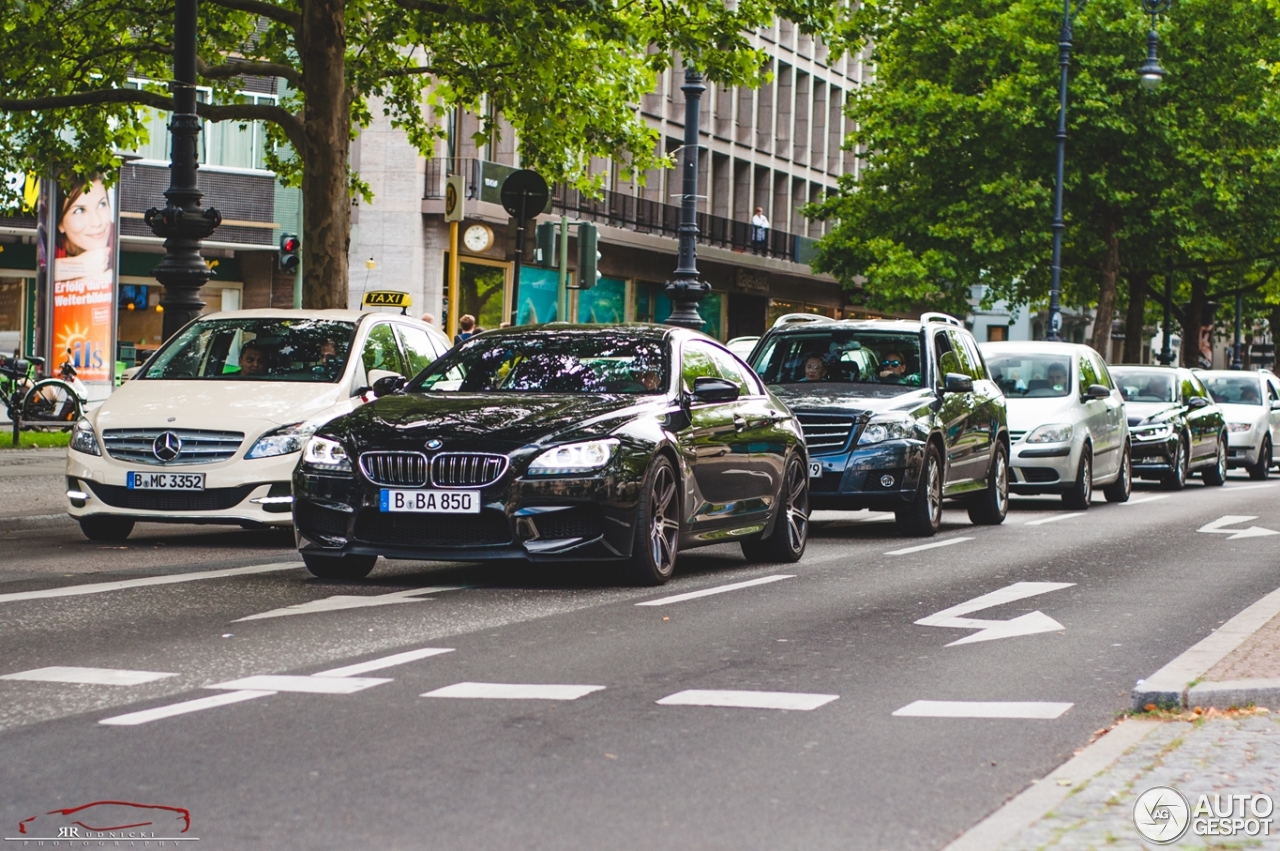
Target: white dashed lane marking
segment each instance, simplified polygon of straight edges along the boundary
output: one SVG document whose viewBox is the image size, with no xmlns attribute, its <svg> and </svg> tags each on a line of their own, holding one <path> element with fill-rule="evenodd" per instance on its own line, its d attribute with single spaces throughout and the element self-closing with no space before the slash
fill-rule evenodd
<svg viewBox="0 0 1280 851">
<path fill-rule="evenodd" d="M 714 595 L 740 589 L 772 583 L 778 581 L 795 577 L 795 575 L 776 575 L 730 584 L 643 602 L 636 603 L 637 606 L 660 606 Z"/>
<path fill-rule="evenodd" d="M 588 694 L 605 689 L 605 686 L 591 685 L 531 684 L 517 684 L 462 682 L 419 695 L 425 697 L 471 699 L 527 699 L 550 700 L 575 700 Z"/>
<path fill-rule="evenodd" d="M 1083 512 L 1074 513 L 1058 514 L 1049 517 L 1026 522 L 1024 525 L 1029 526 L 1036 526 L 1076 517 L 1084 516 Z"/>
<path fill-rule="evenodd" d="M 37 669 L 0 676 L 4 680 L 125 686 L 142 684 L 177 675 L 172 673 L 115 669 L 56 666 Z"/>
<path fill-rule="evenodd" d="M 320 672 L 311 675 L 315 677 L 349 677 L 437 655 L 453 652 L 453 648 L 422 648 L 417 650 L 409 651 L 391 656 Z"/>
<path fill-rule="evenodd" d="M 229 569 L 149 577 L 121 581 L 69 586 L 35 591 L 0 594 L 0 603 L 84 595 L 151 586 L 163 585 L 297 569 L 303 568 L 302 562 L 288 562 Z"/>
<path fill-rule="evenodd" d="M 656 701 L 658 705 L 675 706 L 697 706 L 810 711 L 838 699 L 839 695 L 803 693 L 720 690 L 684 690 Z"/>
<path fill-rule="evenodd" d="M 1131 499 L 1123 503 L 1119 505 L 1133 506 L 1152 502 L 1169 498 L 1167 494 L 1160 494 L 1137 499 Z"/>
<path fill-rule="evenodd" d="M 892 715 L 901 717 L 964 718 L 1030 719 L 1050 720 L 1056 719 L 1072 707 L 1073 703 L 1035 702 L 928 701 L 918 700 L 893 712 Z"/>
<path fill-rule="evenodd" d="M 387 678 L 374 678 L 298 676 L 284 675 L 259 675 L 207 686 L 213 689 L 307 693 L 320 694 L 348 694 L 393 681 Z"/>
<path fill-rule="evenodd" d="M 956 537 L 926 544 L 889 551 L 883 554 L 888 555 L 904 555 L 928 550 L 974 540 L 974 537 Z"/>
<path fill-rule="evenodd" d="M 235 691 L 208 697 L 201 698 L 100 720 L 99 724 L 117 726 L 133 726 L 153 721 L 231 704 L 276 694 L 272 691 Z"/>
</svg>

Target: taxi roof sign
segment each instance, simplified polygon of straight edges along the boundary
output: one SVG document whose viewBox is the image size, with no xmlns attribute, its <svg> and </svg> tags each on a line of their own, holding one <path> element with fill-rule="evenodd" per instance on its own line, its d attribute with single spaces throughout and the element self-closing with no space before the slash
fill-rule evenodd
<svg viewBox="0 0 1280 851">
<path fill-rule="evenodd" d="M 410 295 L 406 292 L 383 290 L 376 290 L 364 293 L 362 300 L 362 306 L 395 307 L 405 311 L 412 303 Z"/>
</svg>

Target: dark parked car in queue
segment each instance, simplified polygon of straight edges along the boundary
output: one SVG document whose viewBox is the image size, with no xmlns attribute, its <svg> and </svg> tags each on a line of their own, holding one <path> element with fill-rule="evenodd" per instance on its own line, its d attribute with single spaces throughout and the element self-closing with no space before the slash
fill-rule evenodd
<svg viewBox="0 0 1280 851">
<path fill-rule="evenodd" d="M 377 557 L 436 560 L 617 561 L 637 584 L 661 584 L 672 576 L 680 549 L 738 540 L 748 560 L 794 562 L 803 556 L 808 530 L 807 455 L 799 423 L 744 363 L 720 344 L 698 333 L 658 325 L 560 326 L 491 331 L 458 345 L 402 387 L 380 386 L 378 400 L 324 426 L 308 442 L 294 477 L 296 540 L 306 565 L 318 577 L 361 578 L 371 571 Z"/>
<path fill-rule="evenodd" d="M 1225 483 L 1228 466 L 1228 434 L 1224 415 L 1201 380 L 1189 369 L 1180 367 L 1116 365 L 1109 369 L 1124 398 L 1130 429 L 1134 477 L 1161 480 L 1168 489 L 1180 490 L 1193 472 L 1199 471 L 1206 485 L 1221 485 Z"/>
<path fill-rule="evenodd" d="M 1005 398 L 992 380 L 972 335 L 956 319 L 939 314 L 926 314 L 921 321 L 881 320 L 820 321 L 785 325 L 769 330 L 752 353 L 751 362 L 764 381 L 793 410 L 803 429 L 810 458 L 810 498 L 814 508 L 893 510 L 900 532 L 929 537 L 939 529 L 943 498 L 963 499 L 974 523 L 1000 524 L 1007 513 L 1009 444 Z"/>
</svg>

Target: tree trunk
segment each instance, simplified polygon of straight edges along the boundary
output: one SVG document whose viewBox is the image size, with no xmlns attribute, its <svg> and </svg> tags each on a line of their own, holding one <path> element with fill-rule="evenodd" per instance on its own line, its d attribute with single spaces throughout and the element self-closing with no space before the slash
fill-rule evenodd
<svg viewBox="0 0 1280 851">
<path fill-rule="evenodd" d="M 1125 323 L 1125 337 L 1122 362 L 1133 364 L 1142 362 L 1143 345 L 1145 341 L 1145 319 L 1147 295 L 1151 274 L 1146 271 L 1136 271 L 1129 276 L 1129 299 Z"/>
<path fill-rule="evenodd" d="M 1117 282 L 1120 269 L 1120 244 L 1114 228 L 1110 228 L 1108 236 L 1107 251 L 1101 267 L 1098 304 L 1091 344 L 1105 359 L 1109 356 L 1112 325 L 1115 313 Z"/>
<path fill-rule="evenodd" d="M 348 161 L 350 142 L 350 113 L 345 77 L 345 0 L 303 0 L 300 55 L 303 70 L 302 85 L 305 94 L 303 204 L 303 308 L 348 308 L 348 252 L 350 236 L 350 201 L 348 185 Z"/>
<path fill-rule="evenodd" d="M 1204 323 L 1204 316 L 1206 312 L 1206 303 L 1207 279 L 1193 274 L 1191 278 L 1191 299 L 1183 315 L 1180 364 L 1187 367 L 1199 367 L 1201 327 Z"/>
</svg>

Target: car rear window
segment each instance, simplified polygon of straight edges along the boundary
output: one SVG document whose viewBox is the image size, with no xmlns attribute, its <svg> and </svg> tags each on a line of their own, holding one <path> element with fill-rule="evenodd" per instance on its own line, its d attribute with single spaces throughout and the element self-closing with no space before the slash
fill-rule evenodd
<svg viewBox="0 0 1280 851">
<path fill-rule="evenodd" d="M 161 349 L 139 377 L 143 379 L 194 380 L 278 381 L 328 383 L 336 382 L 343 374 L 355 334 L 355 323 L 311 318 L 243 317 L 199 321 L 187 327 Z"/>
<path fill-rule="evenodd" d="M 1066 397 L 1071 391 L 1071 354 L 1062 355 L 1027 352 L 988 352 L 986 362 L 992 377 L 1007 398 L 1035 398 Z"/>
</svg>

